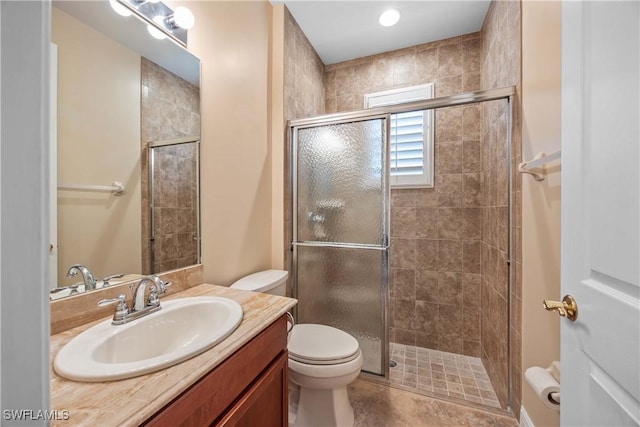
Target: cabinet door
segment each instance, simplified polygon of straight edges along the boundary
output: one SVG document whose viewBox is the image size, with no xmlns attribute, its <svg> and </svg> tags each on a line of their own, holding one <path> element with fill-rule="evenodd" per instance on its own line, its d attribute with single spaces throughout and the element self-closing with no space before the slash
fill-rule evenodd
<svg viewBox="0 0 640 427">
<path fill-rule="evenodd" d="M 223 417 L 216 425 L 227 427 L 233 426 L 242 427 L 286 427 L 288 423 L 288 405 L 287 394 L 288 390 L 287 363 L 288 352 L 283 352 L 256 381 L 249 389 Z"/>
<path fill-rule="evenodd" d="M 282 316 L 225 361 L 179 396 L 151 418 L 144 423 L 145 426 L 156 426 L 160 427 L 171 426 L 190 426 L 199 427 L 216 423 L 221 417 L 243 400 L 248 390 L 252 390 L 281 357 L 285 355 L 285 375 L 286 371 L 287 321 L 286 316 Z M 287 392 L 287 382 L 283 381 L 283 394 Z M 259 422 L 258 426 L 264 425 Z"/>
</svg>

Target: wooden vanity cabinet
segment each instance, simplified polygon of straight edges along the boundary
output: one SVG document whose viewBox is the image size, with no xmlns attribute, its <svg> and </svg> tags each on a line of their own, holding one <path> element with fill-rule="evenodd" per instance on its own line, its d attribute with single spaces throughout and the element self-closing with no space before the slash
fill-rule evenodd
<svg viewBox="0 0 640 427">
<path fill-rule="evenodd" d="M 286 316 L 282 316 L 241 348 L 149 419 L 142 425 L 151 426 L 237 426 L 286 427 L 288 423 L 288 406 L 287 395 L 288 389 Z"/>
</svg>

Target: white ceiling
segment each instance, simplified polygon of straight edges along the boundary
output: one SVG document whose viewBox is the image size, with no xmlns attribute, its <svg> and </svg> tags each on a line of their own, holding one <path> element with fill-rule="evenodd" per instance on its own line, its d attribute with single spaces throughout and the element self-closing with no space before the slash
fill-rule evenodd
<svg viewBox="0 0 640 427">
<path fill-rule="evenodd" d="M 459 1 L 455 0 L 441 1 L 415 1 L 399 0 L 395 1 L 383 0 L 377 1 L 283 0 L 322 60 L 326 65 L 348 60 L 478 31 L 481 29 L 490 1 L 484 0 Z M 378 22 L 379 15 L 389 8 L 399 9 L 401 16 L 399 23 L 392 27 L 382 27 Z"/>
</svg>

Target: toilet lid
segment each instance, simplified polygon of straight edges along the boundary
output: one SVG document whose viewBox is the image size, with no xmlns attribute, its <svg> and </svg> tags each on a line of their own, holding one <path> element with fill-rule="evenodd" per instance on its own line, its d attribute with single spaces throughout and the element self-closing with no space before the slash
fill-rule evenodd
<svg viewBox="0 0 640 427">
<path fill-rule="evenodd" d="M 290 335 L 288 345 L 289 357 L 302 363 L 316 364 L 339 363 L 344 363 L 354 359 L 359 355 L 359 343 L 354 337 L 343 331 L 336 328 L 324 325 L 312 324 L 298 324 L 293 327 Z"/>
<path fill-rule="evenodd" d="M 251 274 L 240 279 L 231 285 L 230 287 L 234 289 L 238 289 L 256 292 L 266 292 L 284 283 L 288 276 L 288 272 L 283 270 L 275 270 L 266 270 Z"/>
</svg>

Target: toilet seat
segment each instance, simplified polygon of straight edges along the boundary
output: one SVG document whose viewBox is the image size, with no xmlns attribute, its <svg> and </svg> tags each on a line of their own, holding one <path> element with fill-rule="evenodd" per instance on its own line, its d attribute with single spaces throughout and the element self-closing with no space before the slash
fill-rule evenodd
<svg viewBox="0 0 640 427">
<path fill-rule="evenodd" d="M 345 363 L 352 361 L 360 355 L 359 342 L 350 335 L 336 328 L 324 325 L 312 324 L 298 324 L 293 327 L 289 339 L 288 346 L 289 358 L 300 363 L 312 365 L 333 365 Z"/>
<path fill-rule="evenodd" d="M 328 379 L 332 379 L 354 377 L 344 383 L 347 384 L 354 380 L 359 375 L 363 362 L 362 352 L 358 351 L 354 359 L 348 362 L 343 363 L 327 364 L 322 365 L 299 362 L 293 359 L 289 358 L 288 363 L 290 380 L 297 384 L 301 384 L 300 376 L 306 376 L 306 381 L 314 383 L 314 388 L 333 388 L 335 385 L 325 387 L 320 385 L 321 382 Z"/>
</svg>

